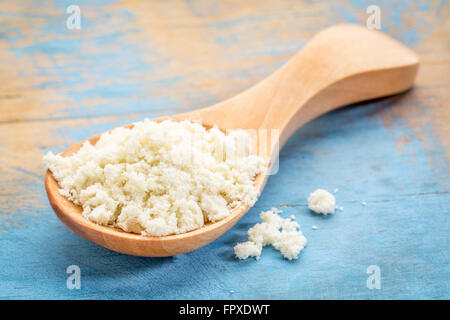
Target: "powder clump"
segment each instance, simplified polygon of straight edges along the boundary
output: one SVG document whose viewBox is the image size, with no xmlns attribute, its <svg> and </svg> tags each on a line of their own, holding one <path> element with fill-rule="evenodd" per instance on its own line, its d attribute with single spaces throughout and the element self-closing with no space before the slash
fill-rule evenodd
<svg viewBox="0 0 450 320">
<path fill-rule="evenodd" d="M 327 191 L 323 189 L 318 189 L 312 192 L 308 198 L 308 208 L 313 211 L 317 213 L 326 215 L 331 214 L 335 212 L 336 205 L 336 201 L 334 195 Z"/>
<path fill-rule="evenodd" d="M 60 193 L 74 203 L 82 207 L 84 217 L 98 224 L 118 227 L 124 231 L 153 236 L 161 236 L 183 233 L 202 227 L 206 222 L 215 222 L 229 215 L 230 210 L 244 204 L 253 206 L 258 196 L 258 192 L 254 186 L 255 176 L 262 172 L 265 164 L 262 158 L 251 153 L 251 139 L 249 134 L 242 130 L 234 130 L 227 134 L 215 127 L 208 130 L 198 123 L 187 121 L 177 122 L 169 120 L 158 123 L 147 119 L 141 122 L 135 123 L 133 128 L 116 128 L 102 135 L 95 145 L 85 142 L 78 152 L 68 157 L 63 157 L 49 152 L 44 157 L 44 163 L 60 186 Z"/>
<path fill-rule="evenodd" d="M 263 222 L 255 225 L 248 230 L 248 242 L 238 243 L 234 248 L 235 255 L 239 259 L 246 259 L 250 257 L 254 257 L 259 260 L 263 246 L 272 245 L 275 249 L 280 251 L 287 260 L 297 259 L 300 252 L 305 246 L 307 242 L 307 240 L 299 229 L 300 226 L 297 222 L 290 219 L 289 218 L 285 219 L 279 216 L 280 210 L 273 208 L 270 210 L 265 212 L 261 212 L 260 216 Z"/>
</svg>

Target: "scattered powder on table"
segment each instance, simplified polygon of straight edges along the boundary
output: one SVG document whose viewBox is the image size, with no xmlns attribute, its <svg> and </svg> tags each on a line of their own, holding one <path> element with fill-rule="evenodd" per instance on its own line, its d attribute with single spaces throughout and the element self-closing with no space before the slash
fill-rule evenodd
<svg viewBox="0 0 450 320">
<path fill-rule="evenodd" d="M 242 259 L 246 259 L 250 257 L 254 257 L 258 260 L 260 257 L 263 247 L 267 245 L 271 245 L 276 249 L 280 251 L 284 257 L 290 260 L 297 259 L 301 250 L 305 247 L 307 240 L 303 235 L 301 231 L 297 230 L 300 226 L 297 222 L 290 219 L 289 218 L 285 219 L 279 216 L 280 210 L 273 208 L 271 210 L 261 213 L 260 216 L 263 222 L 255 225 L 248 230 L 248 241 L 242 243 L 238 243 L 234 248 L 234 251 L 237 258 Z"/>
<path fill-rule="evenodd" d="M 68 157 L 63 157 L 49 152 L 44 157 L 44 162 L 60 186 L 60 193 L 74 203 L 82 207 L 84 217 L 98 224 L 117 227 L 126 231 L 145 235 L 156 236 L 184 233 L 201 227 L 207 222 L 214 222 L 229 216 L 230 210 L 244 203 L 252 207 L 259 195 L 254 186 L 255 176 L 264 170 L 264 159 L 251 154 L 251 136 L 243 130 L 236 130 L 225 134 L 217 128 L 205 129 L 202 125 L 188 121 L 177 122 L 168 120 L 158 123 L 147 119 L 134 125 L 133 129 L 123 128 L 116 128 L 102 135 L 95 145 L 85 142 L 78 152 Z"/>
</svg>

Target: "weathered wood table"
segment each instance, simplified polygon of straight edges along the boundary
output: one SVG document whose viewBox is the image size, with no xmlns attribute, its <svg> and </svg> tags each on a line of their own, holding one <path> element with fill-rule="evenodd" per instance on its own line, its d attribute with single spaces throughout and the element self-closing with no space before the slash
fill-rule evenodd
<svg viewBox="0 0 450 320">
<path fill-rule="evenodd" d="M 450 130 L 450 9 L 447 1 L 244 1 L 17 1 L 0 1 L 0 299 L 60 298 L 81 299 L 179 299 L 278 298 L 282 299 L 449 298 Z M 49 205 L 44 190 L 42 156 L 47 151 L 61 152 L 75 142 L 111 128 L 145 118 L 172 114 L 206 106 L 236 94 L 274 71 L 319 30 L 339 22 L 366 24 L 369 15 L 366 10 L 372 3 L 380 7 L 381 29 L 416 50 L 422 60 L 417 85 L 408 93 L 344 108 L 315 120 L 297 132 L 281 152 L 279 173 L 272 177 L 255 207 L 230 231 L 213 243 L 192 253 L 169 258 L 143 258 L 121 255 L 93 244 L 73 234 L 57 219 Z M 258 212 L 273 207 L 282 208 L 284 216 L 295 215 L 309 243 L 297 261 L 287 261 L 275 250 L 266 247 L 260 260 L 236 261 L 233 254 L 234 243 L 245 240 L 248 228 L 259 221 Z M 307 209 L 306 200 L 310 192 L 320 187 L 336 192 L 338 205 L 345 209 L 331 216 L 317 216 Z M 67 289 L 67 267 L 77 265 L 81 271 L 81 289 Z M 80 8 L 80 30 L 74 17 L 72 3 Z M 380 289 L 372 286 L 379 270 Z"/>
</svg>

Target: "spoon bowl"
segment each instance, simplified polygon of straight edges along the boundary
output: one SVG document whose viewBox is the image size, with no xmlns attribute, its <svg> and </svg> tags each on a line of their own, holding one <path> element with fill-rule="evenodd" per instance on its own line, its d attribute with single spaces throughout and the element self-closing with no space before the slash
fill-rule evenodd
<svg viewBox="0 0 450 320">
<path fill-rule="evenodd" d="M 155 236 L 147 236 L 126 232 L 116 227 L 99 225 L 87 219 L 82 216 L 82 208 L 64 197 L 59 192 L 60 187 L 54 178 L 50 170 L 48 170 L 45 177 L 45 186 L 50 204 L 60 220 L 74 232 L 78 235 L 90 241 L 117 252 L 138 256 L 153 256 L 158 257 L 171 256 L 195 250 L 209 243 L 217 238 L 230 228 L 250 209 L 248 205 L 243 203 L 242 205 L 231 210 L 229 215 L 223 219 L 213 223 L 209 222 L 200 228 L 186 233 L 159 237 Z M 102 134 L 98 134 L 74 145 L 60 155 L 64 157 L 69 156 L 77 152 L 87 140 L 94 146 Z M 262 190 L 267 179 L 266 174 L 260 174 L 255 178 L 254 185 L 257 190 Z M 153 119 L 159 122 L 169 118 Z M 132 128 L 134 125 L 127 125 L 126 128 Z"/>
<path fill-rule="evenodd" d="M 167 119 L 178 121 L 185 120 L 200 120 L 205 127 L 217 126 L 223 131 L 236 129 L 253 130 L 276 130 L 278 137 L 276 143 L 271 143 L 267 154 L 262 155 L 268 162 L 265 172 L 255 178 L 254 187 L 261 192 L 265 185 L 272 162 L 278 151 L 292 134 L 305 123 L 327 112 L 342 106 L 366 100 L 392 95 L 405 91 L 413 85 L 419 65 L 419 59 L 415 53 L 397 41 L 377 31 L 372 31 L 360 26 L 344 24 L 328 28 L 318 34 L 299 52 L 277 71 L 254 86 L 236 96 L 210 107 L 155 120 L 160 121 Z M 88 220 L 81 215 L 82 209 L 68 200 L 59 193 L 59 185 L 48 170 L 45 177 L 45 185 L 50 204 L 62 222 L 77 234 L 95 243 L 115 251 L 136 256 L 171 256 L 195 250 L 215 240 L 234 225 L 249 209 L 249 205 L 244 204 L 232 210 L 228 216 L 221 220 L 186 233 L 159 237 L 134 234 L 112 227 L 99 225 Z M 74 145 L 60 155 L 69 156 L 77 152 L 85 141 Z M 93 145 L 97 142 L 101 134 L 86 139 Z"/>
</svg>

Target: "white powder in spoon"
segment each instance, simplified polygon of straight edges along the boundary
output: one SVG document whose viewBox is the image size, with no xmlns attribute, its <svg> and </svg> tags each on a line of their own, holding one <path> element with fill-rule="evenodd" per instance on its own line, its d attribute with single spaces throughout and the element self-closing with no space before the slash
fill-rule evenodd
<svg viewBox="0 0 450 320">
<path fill-rule="evenodd" d="M 207 222 L 215 222 L 229 215 L 231 209 L 245 203 L 252 207 L 259 195 L 253 184 L 255 176 L 264 170 L 264 162 L 262 158 L 251 154 L 251 137 L 246 131 L 238 130 L 225 134 L 217 128 L 206 129 L 200 124 L 187 121 L 177 122 L 169 120 L 159 123 L 147 119 L 134 125 L 134 129 L 118 128 L 102 135 L 94 146 L 87 142 L 73 156 L 65 157 L 48 152 L 44 157 L 44 163 L 51 172 L 61 188 L 60 193 L 74 203 L 82 207 L 84 217 L 98 224 L 114 226 L 126 231 L 145 235 L 158 236 L 183 233 L 202 227 Z"/>
</svg>

